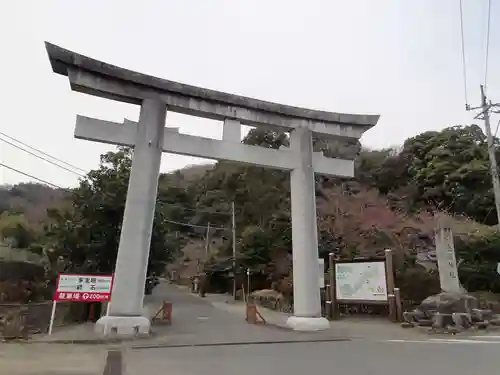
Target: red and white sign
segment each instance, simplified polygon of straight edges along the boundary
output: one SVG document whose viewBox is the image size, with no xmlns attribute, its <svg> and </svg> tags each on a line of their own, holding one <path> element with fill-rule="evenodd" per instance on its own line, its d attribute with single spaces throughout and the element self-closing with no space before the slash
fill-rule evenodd
<svg viewBox="0 0 500 375">
<path fill-rule="evenodd" d="M 106 302 L 111 300 L 111 293 L 113 282 L 113 275 L 97 275 L 75 274 L 59 274 L 54 300 L 58 302 Z"/>
</svg>

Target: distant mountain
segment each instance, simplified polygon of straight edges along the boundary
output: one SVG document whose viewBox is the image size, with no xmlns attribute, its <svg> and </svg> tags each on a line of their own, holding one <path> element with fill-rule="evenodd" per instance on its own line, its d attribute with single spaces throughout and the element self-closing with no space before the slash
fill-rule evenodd
<svg viewBox="0 0 500 375">
<path fill-rule="evenodd" d="M 6 212 L 12 214 L 23 214 L 29 222 L 38 222 L 44 220 L 46 213 L 46 209 L 59 205 L 65 198 L 69 197 L 69 193 L 61 189 L 57 189 L 38 183 L 23 183 L 15 185 L 4 185 L 0 186 L 0 215 Z"/>
<path fill-rule="evenodd" d="M 53 208 L 61 205 L 70 195 L 68 191 L 60 189 L 56 189 L 49 186 L 37 183 L 22 183 L 14 185 L 0 185 L 0 216 L 4 213 L 15 214 L 23 214 L 28 222 L 40 222 L 45 219 L 47 208 Z M 162 176 L 175 181 L 180 185 L 187 184 L 200 177 L 213 168 L 212 164 L 203 164 L 201 165 L 191 165 Z"/>
</svg>

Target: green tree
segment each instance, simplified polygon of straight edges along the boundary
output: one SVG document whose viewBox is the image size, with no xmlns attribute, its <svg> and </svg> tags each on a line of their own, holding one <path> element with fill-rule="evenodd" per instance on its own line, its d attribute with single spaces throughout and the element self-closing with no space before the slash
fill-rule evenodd
<svg viewBox="0 0 500 375">
<path fill-rule="evenodd" d="M 11 215 L 5 214 L 0 217 L 0 238 L 5 242 L 10 243 L 12 247 L 24 249 L 27 249 L 36 239 L 37 234 L 28 224 L 23 215 Z"/>
<path fill-rule="evenodd" d="M 72 192 L 72 208 L 64 211 L 58 210 L 52 210 L 49 216 L 53 222 L 47 234 L 49 246 L 55 250 L 56 255 L 64 260 L 67 268 L 73 271 L 110 273 L 114 270 L 130 172 L 132 151 L 126 148 L 119 148 L 117 152 L 109 152 L 101 156 L 101 163 L 99 168 L 90 172 L 87 177 L 81 180 L 79 187 Z M 176 237 L 172 235 L 173 230 L 167 220 L 162 205 L 158 204 L 156 209 L 151 241 L 148 271 L 160 273 L 164 271 L 165 266 L 173 257 L 181 245 Z M 168 196 L 168 190 L 164 185 L 160 196 Z"/>
<path fill-rule="evenodd" d="M 406 140 L 401 151 L 397 153 L 377 151 L 361 154 L 356 175 L 363 184 L 378 188 L 381 193 L 386 194 L 394 201 L 405 201 L 405 208 L 409 211 L 417 209 L 431 209 L 466 215 L 478 221 L 490 224 L 496 224 L 486 139 L 481 129 L 476 125 L 468 126 L 453 126 L 440 131 L 428 131 Z"/>
<path fill-rule="evenodd" d="M 494 213 L 490 215 L 493 204 L 493 199 L 486 142 L 486 139 L 481 129 L 475 125 L 469 126 L 458 126 L 447 128 L 440 132 L 426 132 L 406 141 L 403 148 L 402 155 L 410 160 L 408 171 L 412 181 L 418 188 L 420 202 L 440 209 L 470 216 L 476 220 L 492 224 L 496 221 Z"/>
</svg>

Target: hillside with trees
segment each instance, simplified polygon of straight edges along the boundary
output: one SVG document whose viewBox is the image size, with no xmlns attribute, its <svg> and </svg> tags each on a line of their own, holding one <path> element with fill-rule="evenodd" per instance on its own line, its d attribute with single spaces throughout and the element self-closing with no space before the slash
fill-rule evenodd
<svg viewBox="0 0 500 375">
<path fill-rule="evenodd" d="M 495 231 L 496 215 L 489 171 L 485 136 L 477 125 L 451 127 L 439 132 L 426 132 L 407 140 L 400 149 L 364 150 L 359 143 L 314 140 L 314 150 L 321 150 L 329 157 L 356 158 L 356 177 L 351 180 L 316 176 L 316 187 L 320 257 L 333 251 L 343 258 L 378 256 L 388 247 L 396 254 L 397 282 L 407 300 L 418 301 L 437 289 L 437 275 L 421 265 L 422 256 L 433 250 L 433 234 L 436 215 L 447 215 L 454 229 L 462 284 L 471 291 L 491 291 L 500 294 L 500 278 L 496 273 L 496 265 L 500 260 L 500 238 Z M 224 275 L 232 265 L 231 222 L 231 202 L 235 201 L 238 270 L 251 268 L 256 275 L 256 287 L 274 288 L 291 298 L 292 289 L 290 200 L 289 174 L 284 172 L 218 161 L 214 166 L 196 166 L 161 176 L 152 238 L 149 271 L 160 273 L 168 268 L 186 276 L 204 269 L 211 275 Z M 88 173 L 77 188 L 69 192 L 56 190 L 36 184 L 22 184 L 0 189 L 0 233 L 4 248 L 31 253 L 42 259 L 49 279 L 62 269 L 77 272 L 113 272 L 131 162 L 131 150 L 120 148 L 101 156 L 101 167 Z M 262 147 L 277 148 L 288 143 L 287 134 L 252 130 L 245 139 L 245 143 Z M 207 223 L 213 228 L 209 233 L 209 251 L 204 247 Z"/>
</svg>

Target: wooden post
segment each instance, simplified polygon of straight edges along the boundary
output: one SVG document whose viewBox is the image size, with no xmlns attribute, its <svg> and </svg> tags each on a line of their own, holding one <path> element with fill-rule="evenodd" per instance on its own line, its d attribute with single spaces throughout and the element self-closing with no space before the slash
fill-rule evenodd
<svg viewBox="0 0 500 375">
<path fill-rule="evenodd" d="M 399 288 L 394 288 L 395 299 L 396 309 L 396 315 L 398 323 L 403 321 L 403 309 L 400 290 Z"/>
<path fill-rule="evenodd" d="M 393 294 L 389 294 L 388 297 L 389 317 L 390 321 L 395 322 L 397 321 L 397 312 L 396 308 L 395 295 Z"/>
<path fill-rule="evenodd" d="M 256 305 L 253 303 L 248 302 L 246 306 L 246 321 L 251 324 L 256 324 L 257 320 Z"/>
<path fill-rule="evenodd" d="M 386 270 L 387 284 L 388 294 L 394 294 L 395 283 L 394 276 L 393 261 L 393 257 L 392 250 L 386 248 L 385 252 L 386 266 Z"/>
<path fill-rule="evenodd" d="M 161 307 L 156 313 L 152 319 L 153 322 L 159 321 L 163 323 L 165 323 L 169 325 L 172 323 L 172 303 L 167 301 L 163 301 Z"/>
<path fill-rule="evenodd" d="M 254 302 L 250 302 L 246 304 L 246 321 L 251 324 L 266 324 L 266 320 L 264 318 L 258 310 L 257 306 Z"/>
<path fill-rule="evenodd" d="M 334 253 L 329 253 L 329 268 L 328 272 L 329 282 L 328 281 L 329 287 L 330 313 L 330 320 L 334 320 L 338 319 L 338 308 L 336 300 L 336 283 L 335 262 Z"/>
<path fill-rule="evenodd" d="M 250 301 L 251 290 L 250 279 L 250 270 L 248 267 L 246 272 L 247 274 L 247 293 L 248 293 L 247 297 L 247 301 Z"/>
<path fill-rule="evenodd" d="M 331 299 L 330 292 L 330 286 L 331 285 L 327 284 L 325 286 L 325 313 L 327 318 L 330 319 L 331 319 L 332 314 L 331 305 L 330 297 Z"/>
<path fill-rule="evenodd" d="M 393 263 L 393 255 L 391 249 L 385 249 L 385 255 L 387 287 L 389 310 L 389 318 L 392 322 L 397 320 L 397 313 L 395 293 L 394 288 L 395 290 L 395 285 Z"/>
</svg>

